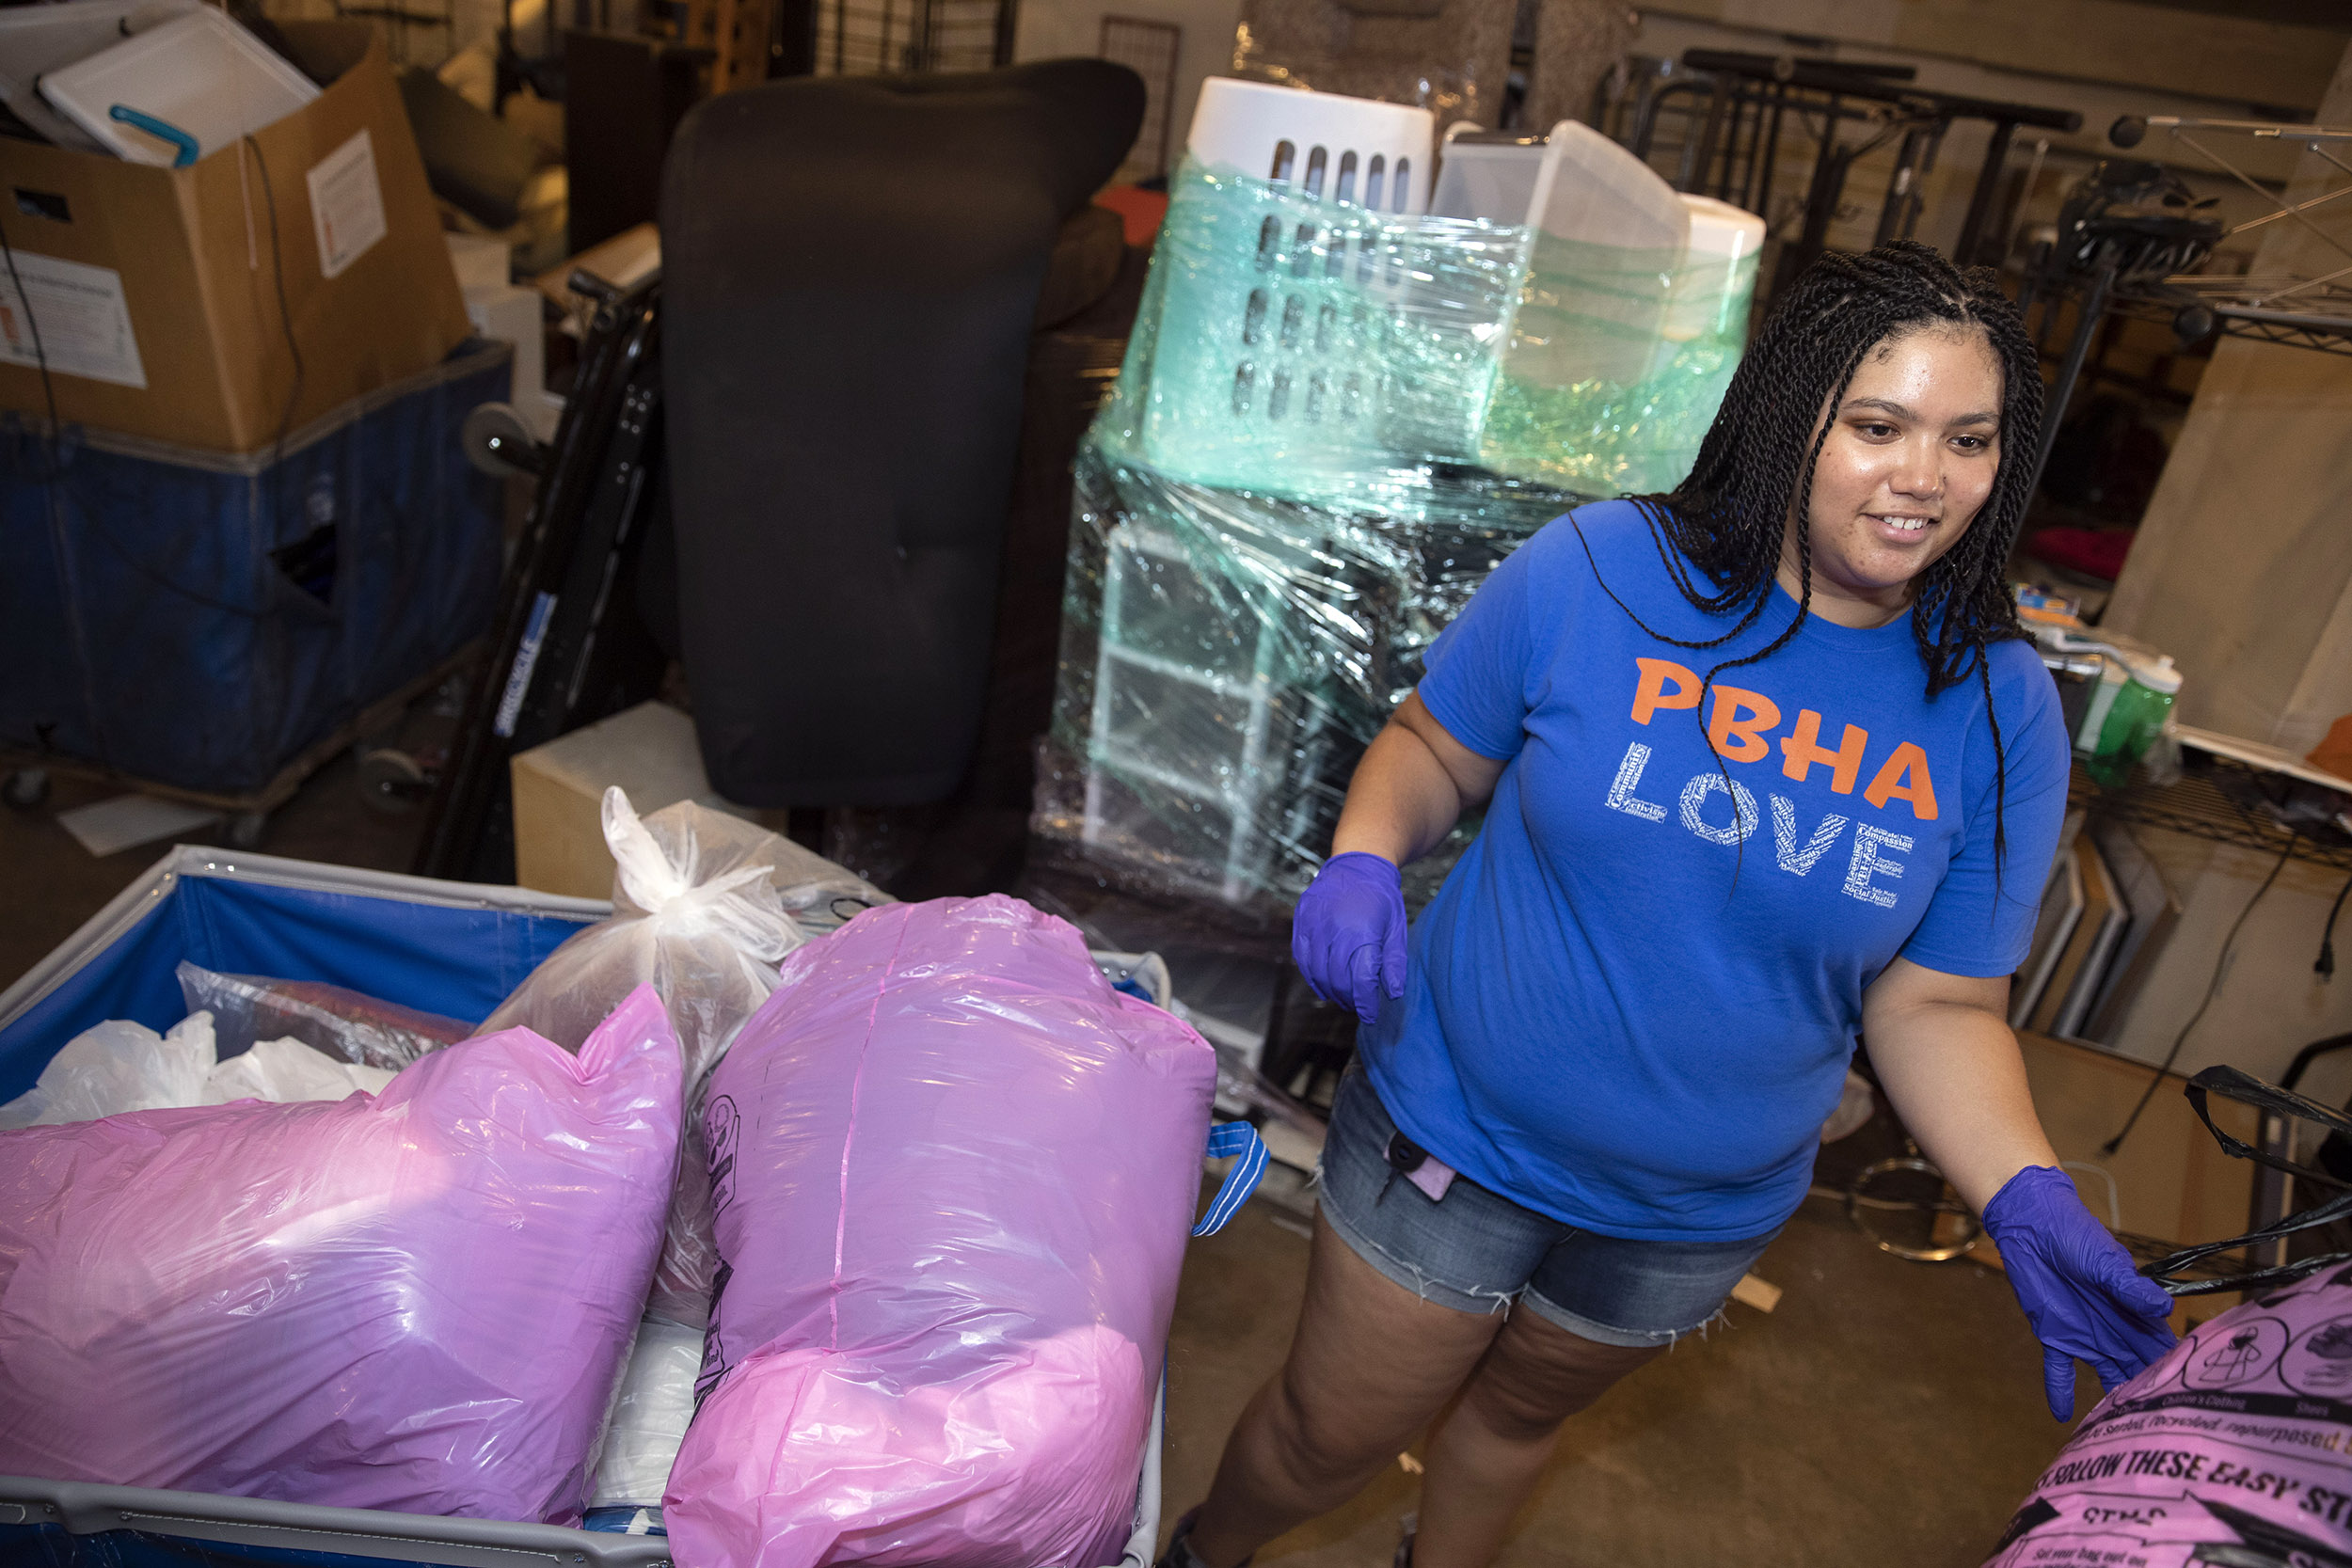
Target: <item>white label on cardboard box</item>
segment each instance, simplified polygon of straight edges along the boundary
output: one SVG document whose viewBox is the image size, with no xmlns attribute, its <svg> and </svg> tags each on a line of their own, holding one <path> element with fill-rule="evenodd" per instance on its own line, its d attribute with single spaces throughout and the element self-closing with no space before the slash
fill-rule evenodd
<svg viewBox="0 0 2352 1568">
<path fill-rule="evenodd" d="M 0 362 L 38 368 L 44 360 L 49 371 L 145 390 L 147 383 L 119 271 L 20 250 L 13 256 L 15 278 L 0 268 Z"/>
<path fill-rule="evenodd" d="M 363 129 L 311 168 L 307 176 L 322 276 L 329 280 L 337 277 L 389 232 L 369 131 Z"/>
</svg>

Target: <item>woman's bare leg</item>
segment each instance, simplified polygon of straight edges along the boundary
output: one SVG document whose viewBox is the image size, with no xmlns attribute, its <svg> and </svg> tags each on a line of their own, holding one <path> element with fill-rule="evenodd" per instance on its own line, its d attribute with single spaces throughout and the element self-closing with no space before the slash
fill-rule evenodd
<svg viewBox="0 0 2352 1568">
<path fill-rule="evenodd" d="M 1468 1313 L 1422 1300 L 1359 1259 L 1318 1213 L 1305 1302 L 1285 1366 L 1251 1400 L 1228 1440 L 1212 1487 L 1186 1541 L 1206 1568 L 1232 1568 L 1268 1541 L 1347 1501 L 1409 1444 L 1460 1386 L 1503 1324 L 1502 1317 Z"/>
<path fill-rule="evenodd" d="M 1501 1551 L 1516 1513 L 1534 1488 L 1554 1450 L 1560 1426 L 1628 1372 L 1661 1354 L 1659 1348 L 1631 1349 L 1597 1343 L 1565 1330 L 1521 1307 L 1514 1310 L 1428 1443 L 1412 1568 L 1486 1568 Z"/>
</svg>

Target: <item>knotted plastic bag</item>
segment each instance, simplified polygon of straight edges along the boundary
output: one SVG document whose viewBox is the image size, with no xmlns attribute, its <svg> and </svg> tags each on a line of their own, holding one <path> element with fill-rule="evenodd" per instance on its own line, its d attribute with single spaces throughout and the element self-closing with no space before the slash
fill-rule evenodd
<svg viewBox="0 0 2352 1568">
<path fill-rule="evenodd" d="M 658 1317 L 697 1329 L 705 1324 L 717 1258 L 711 1242 L 707 1164 L 693 1119 L 708 1074 L 742 1024 L 776 988 L 778 962 L 810 935 L 796 915 L 826 912 L 836 898 L 863 906 L 885 895 L 807 850 L 743 820 L 681 801 L 640 820 L 622 789 L 608 788 L 601 806 L 605 838 L 616 863 L 612 915 L 566 939 L 485 1022 L 482 1033 L 524 1026 L 574 1050 L 621 999 L 638 986 L 652 984 L 669 1012 L 683 1055 L 684 1101 L 689 1118 L 662 1254 L 646 1310 Z"/>
<path fill-rule="evenodd" d="M 2352 1278 L 2350 1264 L 2233 1307 L 2189 1333 L 2165 1357 L 2105 1398 L 2083 1420 L 2007 1528 L 1987 1568 L 2049 1568 L 2107 1562 L 2169 1568 L 2203 1563 L 2312 1565 L 2352 1562 Z"/>
<path fill-rule="evenodd" d="M 652 1272 L 677 1149 L 680 1053 L 658 997 L 641 989 L 571 1054 L 519 1028 L 431 1053 L 377 1093 L 325 1101 L 146 1111 L 0 1136 L 0 1474 L 183 1489 L 349 1507 L 553 1523 L 578 1522 L 588 1487 L 588 1463 Z"/>
<path fill-rule="evenodd" d="M 1172 1015 L 1111 989 L 1073 928 L 1016 900 L 994 897 L 883 907 L 791 956 L 779 992 L 755 1016 L 714 1075 L 705 1110 L 724 1275 L 707 1343 L 701 1404 L 672 1473 L 663 1513 L 679 1559 L 705 1568 L 803 1568 L 843 1561 L 931 1568 L 1089 1568 L 1117 1560 L 1132 1525 L 1142 1453 L 1198 1183 L 1216 1064 L 1211 1048 Z"/>
</svg>

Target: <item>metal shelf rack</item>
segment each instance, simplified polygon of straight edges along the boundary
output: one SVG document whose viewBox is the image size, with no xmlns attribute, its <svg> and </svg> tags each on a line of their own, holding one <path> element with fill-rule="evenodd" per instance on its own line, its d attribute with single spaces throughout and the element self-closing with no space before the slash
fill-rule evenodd
<svg viewBox="0 0 2352 1568">
<path fill-rule="evenodd" d="M 2099 323 L 2109 312 L 2169 320 L 2185 347 L 2217 334 L 2322 352 L 2352 356 L 2352 243 L 2322 229 L 2309 216 L 2311 211 L 2352 198 L 2352 178 L 2290 205 L 2198 137 L 2202 132 L 2302 144 L 2306 151 L 2351 177 L 2352 128 L 2163 117 L 2123 116 L 2109 128 L 2108 139 L 2121 149 L 2138 149 L 2151 131 L 2159 131 L 2271 204 L 2270 211 L 2223 230 L 2215 223 L 2208 231 L 2216 242 L 2280 221 L 2297 225 L 2344 259 L 2346 264 L 2316 277 L 2133 273 L 2130 250 L 2114 243 L 2137 226 L 2127 218 L 2105 241 L 2098 222 L 2035 259 L 2020 309 L 2044 298 L 2043 330 L 2059 297 L 2078 300 L 2075 328 L 2045 402 L 2043 438 L 2035 475 L 2046 462 Z"/>
<path fill-rule="evenodd" d="M 2317 788 L 2222 757 L 2192 752 L 2195 764 L 2170 784 L 2153 784 L 2138 770 L 2120 787 L 2099 784 L 2077 763 L 2070 783 L 2069 802 L 2112 820 L 2156 828 L 2276 855 L 2289 851 L 2293 859 L 2352 873 L 2352 834 L 2314 817 L 2309 809 L 2295 811 L 2295 826 L 2280 819 L 2291 801 L 2306 799 Z"/>
</svg>

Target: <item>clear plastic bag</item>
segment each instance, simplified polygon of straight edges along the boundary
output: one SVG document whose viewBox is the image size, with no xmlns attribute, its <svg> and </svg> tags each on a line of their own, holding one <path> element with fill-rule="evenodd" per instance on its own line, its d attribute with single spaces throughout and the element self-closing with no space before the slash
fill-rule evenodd
<svg viewBox="0 0 2352 1568">
<path fill-rule="evenodd" d="M 235 1057 L 261 1040 L 292 1038 L 341 1061 L 395 1072 L 424 1054 L 474 1034 L 473 1024 L 386 1002 L 343 988 L 321 983 L 215 973 L 183 960 L 176 972 L 188 1010 L 212 1013 L 218 1053 L 225 1059 Z"/>
<path fill-rule="evenodd" d="M 284 1102 L 340 1100 L 355 1092 L 379 1093 L 396 1075 L 389 1069 L 340 1061 L 294 1038 L 260 1040 L 246 1051 L 218 1063 L 208 1072 L 199 1104 L 223 1104 L 241 1100 Z"/>
<path fill-rule="evenodd" d="M 612 915 L 567 939 L 483 1022 L 483 1034 L 521 1025 L 573 1050 L 634 987 L 651 983 L 667 1008 L 682 1050 L 687 1122 L 667 1237 L 648 1308 L 653 1315 L 696 1329 L 706 1323 L 718 1258 L 710 1240 L 708 1168 L 694 1118 L 707 1077 L 742 1024 L 776 988 L 776 964 L 813 934 L 811 927 L 836 924 L 835 902 L 856 909 L 887 900 L 885 895 L 803 847 L 748 822 L 684 800 L 640 819 L 618 787 L 607 790 L 602 805 L 605 837 L 616 863 Z"/>
<path fill-rule="evenodd" d="M 695 1407 L 694 1388 L 704 1351 L 703 1332 L 651 1318 L 642 1323 L 615 1394 L 589 1507 L 658 1507 Z"/>
<path fill-rule="evenodd" d="M 72 1038 L 45 1067 L 32 1090 L 0 1107 L 0 1130 L 85 1122 L 129 1112 L 193 1106 L 199 1103 L 216 1059 L 212 1016 L 199 1010 L 163 1035 L 131 1021 L 108 1021 Z"/>
<path fill-rule="evenodd" d="M 728 1277 L 714 1308 L 699 1408 L 675 1465 L 662 1512 L 679 1559 L 711 1568 L 800 1568 L 853 1561 L 945 1568 L 1116 1562 L 1131 1528 L 1144 1443 L 1199 1182 L 1216 1064 L 1210 1047 L 1169 1013 L 1113 990 L 1073 928 L 1014 899 L 994 895 L 878 909 L 787 961 L 783 984 L 715 1074 L 706 1110 Z"/>
<path fill-rule="evenodd" d="M 0 1130 L 83 1122 L 132 1112 L 222 1104 L 244 1099 L 276 1102 L 342 1099 L 354 1092 L 378 1092 L 395 1076 L 390 1070 L 345 1063 L 290 1037 L 262 1041 L 225 1060 L 216 1060 L 215 1025 L 210 1012 L 199 1010 L 163 1035 L 131 1021 L 110 1021 L 78 1036 L 54 1057 L 31 1091 L 0 1108 Z"/>
<path fill-rule="evenodd" d="M 567 1524 L 579 1520 L 588 1489 L 590 1450 L 633 1333 L 658 1249 L 677 1145 L 680 1054 L 659 1001 L 648 989 L 628 998 L 574 1056 L 520 1029 L 430 1053 L 375 1095 L 286 1106 L 240 1102 L 0 1132 L 0 1473 L 424 1513 Z"/>
</svg>

